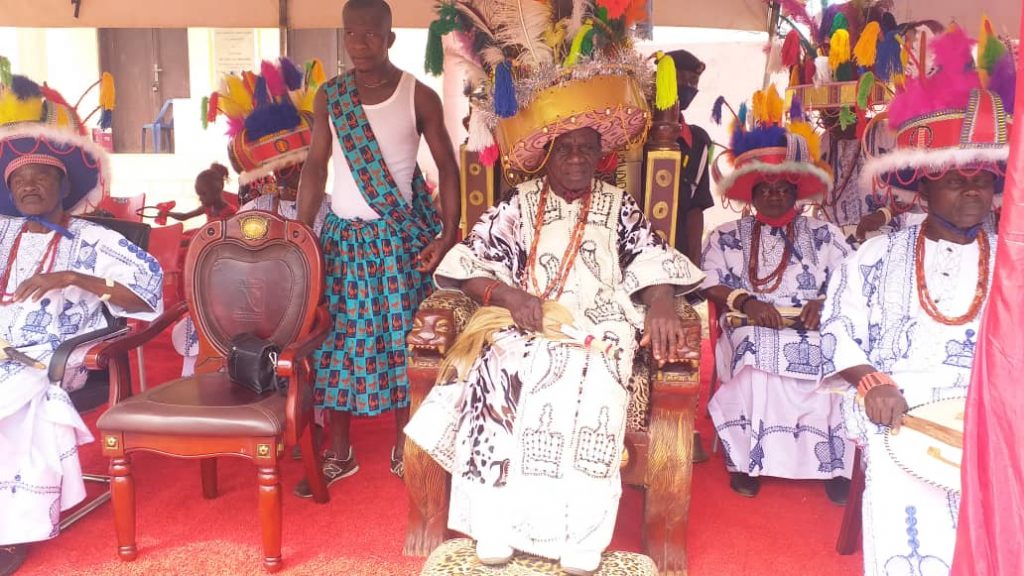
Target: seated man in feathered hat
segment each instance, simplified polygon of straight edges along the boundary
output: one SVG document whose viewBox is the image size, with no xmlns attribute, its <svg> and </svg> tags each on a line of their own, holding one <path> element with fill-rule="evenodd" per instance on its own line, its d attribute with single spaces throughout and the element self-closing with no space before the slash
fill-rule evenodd
<svg viewBox="0 0 1024 576">
<path fill-rule="evenodd" d="M 761 476 L 824 480 L 828 497 L 839 504 L 845 502 L 854 451 L 845 436 L 838 397 L 819 386 L 820 363 L 823 351 L 817 330 L 828 278 L 850 251 L 838 227 L 800 214 L 796 204 L 820 197 L 832 187 L 831 173 L 820 160 L 818 140 L 796 99 L 789 113 L 789 124 L 783 122 L 783 102 L 773 87 L 754 95 L 751 126 L 747 126 L 745 105 L 740 109 L 731 140 L 732 173 L 718 184 L 725 201 L 752 205 L 755 214 L 719 226 L 706 238 L 701 265 L 707 276 L 702 291 L 716 305 L 722 330 L 714 352 L 720 385 L 709 402 L 709 411 L 725 450 L 732 489 L 749 498 L 758 494 Z"/>
<path fill-rule="evenodd" d="M 927 45 L 935 60 L 930 72 L 909 82 L 888 106 L 888 120 L 896 135 L 896 148 L 864 165 L 864 178 L 919 192 L 928 212 L 923 223 L 889 235 L 870 239 L 833 275 L 822 317 L 822 371 L 846 391 L 844 406 L 848 433 L 863 448 L 867 483 L 862 500 L 865 574 L 948 574 L 953 554 L 960 501 L 959 447 L 926 435 L 917 452 L 905 453 L 900 446 L 918 432 L 889 433 L 902 424 L 904 412 L 918 407 L 939 417 L 958 398 L 960 414 L 942 422 L 950 430 L 963 429 L 963 398 L 967 395 L 982 310 L 987 302 L 995 258 L 995 235 L 985 227 L 995 197 L 1001 193 L 1008 155 L 1009 116 L 1013 107 L 1014 69 L 1012 56 L 1002 47 L 1002 59 L 975 67 L 971 39 L 955 28 Z"/>
<path fill-rule="evenodd" d="M 650 343 L 657 362 L 693 357 L 686 347 L 683 325 L 675 311 L 674 296 L 697 288 L 704 275 L 653 231 L 631 195 L 596 178 L 596 168 L 604 155 L 643 141 L 651 116 L 639 86 L 652 76 L 641 58 L 631 65 L 597 50 L 586 60 L 570 48 L 572 37 L 564 45 L 529 56 L 515 47 L 491 47 L 523 58 L 498 62 L 493 98 L 474 113 L 494 120 L 503 167 L 534 176 L 518 185 L 504 200 L 484 214 L 466 239 L 447 254 L 434 274 L 438 286 L 461 290 L 482 305 L 446 358 L 452 369 L 432 391 L 406 429 L 409 436 L 452 474 L 449 528 L 476 538 L 477 557 L 487 565 L 507 562 L 516 550 L 557 560 L 569 574 L 588 574 L 598 569 L 602 552 L 611 540 L 621 492 L 620 469 L 633 360 L 639 345 Z M 594 26 L 593 45 L 617 49 L 624 40 Z M 514 84 L 509 72 L 518 66 Z"/>
<path fill-rule="evenodd" d="M 109 184 L 107 157 L 101 149 L 86 138 L 76 112 L 54 91 L 17 75 L 8 86 L 0 86 L 0 282 L 0 470 L 0 572 L 10 574 L 25 557 L 25 543 L 56 537 L 59 530 L 59 513 L 78 503 L 86 496 L 76 447 L 93 439 L 66 393 L 84 385 L 86 377 L 81 355 L 73 355 L 62 382 L 50 382 L 47 369 L 55 349 L 65 340 L 106 326 L 103 309 L 115 316 L 152 320 L 162 311 L 162 272 L 158 261 L 114 231 L 71 215 L 100 200 Z"/>
</svg>

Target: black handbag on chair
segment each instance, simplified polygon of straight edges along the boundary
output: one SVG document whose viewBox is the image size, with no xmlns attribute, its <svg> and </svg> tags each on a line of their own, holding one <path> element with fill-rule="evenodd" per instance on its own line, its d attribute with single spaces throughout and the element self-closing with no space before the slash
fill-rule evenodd
<svg viewBox="0 0 1024 576">
<path fill-rule="evenodd" d="M 274 391 L 284 391 L 287 386 L 276 374 L 276 367 L 281 348 L 272 342 L 258 337 L 249 332 L 235 335 L 231 341 L 231 348 L 228 355 L 228 371 L 230 380 L 235 384 L 251 390 L 257 394 L 263 394 Z"/>
</svg>

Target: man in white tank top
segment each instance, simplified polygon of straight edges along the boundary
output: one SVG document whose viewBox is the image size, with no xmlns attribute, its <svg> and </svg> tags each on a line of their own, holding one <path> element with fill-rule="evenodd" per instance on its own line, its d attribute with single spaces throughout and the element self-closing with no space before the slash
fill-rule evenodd
<svg viewBox="0 0 1024 576">
<path fill-rule="evenodd" d="M 326 266 L 326 294 L 335 324 L 319 352 L 316 367 L 315 404 L 328 413 L 331 447 L 325 453 L 323 469 L 328 485 L 359 470 L 349 440 L 350 415 L 374 415 L 393 410 L 396 417 L 396 438 L 391 454 L 391 471 L 401 477 L 405 426 L 409 408 L 405 339 L 417 306 L 432 290 L 431 273 L 457 239 L 460 215 L 458 169 L 437 94 L 389 62 L 388 50 L 395 40 L 390 7 L 382 0 L 348 0 L 343 11 L 345 47 L 353 62 L 353 70 L 324 83 L 316 96 L 312 142 L 298 190 L 298 219 L 311 226 L 324 197 L 328 161 L 333 161 L 336 182 L 321 237 Z M 415 161 L 421 135 L 425 138 L 439 171 L 441 217 L 436 214 Z M 304 479 L 294 492 L 301 497 L 312 496 Z"/>
</svg>

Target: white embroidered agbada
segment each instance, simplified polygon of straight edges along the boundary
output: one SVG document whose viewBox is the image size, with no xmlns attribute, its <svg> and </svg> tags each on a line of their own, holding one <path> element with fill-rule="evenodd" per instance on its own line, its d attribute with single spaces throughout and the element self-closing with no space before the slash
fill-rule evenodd
<svg viewBox="0 0 1024 576">
<path fill-rule="evenodd" d="M 72 356 L 63 383 L 50 383 L 47 372 L 8 360 L 0 362 L 0 546 L 48 539 L 57 536 L 60 514 L 86 497 L 76 447 L 94 440 L 66 394 L 84 385 L 86 377 L 81 354 Z M 71 270 L 115 281 L 131 290 L 152 308 L 150 312 L 130 313 L 108 302 L 106 306 L 114 316 L 151 320 L 161 313 L 163 274 L 157 260 L 114 231 L 81 219 L 72 219 L 69 228 L 74 237 L 59 240 L 51 271 Z M 73 286 L 48 293 L 36 302 L 0 304 L 0 335 L 18 350 L 46 364 L 62 341 L 107 326 L 102 313 L 103 302 L 94 294 Z M 0 217 L 0 272 L 12 266 L 5 292 L 11 295 L 19 284 L 34 274 L 56 232 L 23 234 L 16 255 L 11 250 L 25 219 Z M 44 271 L 49 267 L 49 260 L 44 261 Z"/>
<path fill-rule="evenodd" d="M 619 361 L 576 345 L 554 341 L 513 328 L 498 333 L 470 370 L 464 382 L 435 386 L 406 429 L 407 434 L 452 474 L 449 528 L 479 539 L 502 542 L 518 550 L 555 559 L 570 551 L 602 551 L 611 540 L 621 489 L 619 470 L 629 393 L 627 386 L 645 314 L 631 297 L 650 285 L 672 284 L 681 292 L 697 287 L 704 275 L 653 232 L 635 202 L 624 191 L 602 183 L 595 190 L 582 244 L 558 301 L 572 311 L 577 328 L 615 342 L 624 350 Z M 448 253 L 434 276 L 441 287 L 453 287 L 470 278 L 492 278 L 531 291 L 526 278 L 527 255 L 535 234 L 534 223 L 543 183 L 538 179 L 522 184 L 509 198 L 487 212 L 466 240 Z M 537 253 L 536 273 L 541 291 L 556 275 L 583 202 L 568 203 L 552 193 L 548 196 Z"/>
<path fill-rule="evenodd" d="M 824 351 L 817 332 L 749 326 L 733 327 L 723 319 L 719 322 L 722 331 L 715 348 L 716 370 L 721 384 L 707 406 L 726 453 L 728 469 L 756 476 L 764 475 L 798 479 L 825 479 L 851 475 L 853 449 L 844 433 L 839 396 L 819 384 L 820 362 Z M 755 217 L 747 217 L 721 225 L 708 236 L 704 246 L 702 267 L 707 274 L 703 289 L 719 285 L 744 289 L 761 300 L 782 307 L 802 307 L 808 300 L 821 299 L 830 276 L 850 251 L 837 227 L 826 222 L 798 215 L 793 221 L 794 248 L 778 289 L 768 293 L 756 293 L 748 273 L 755 227 Z M 762 279 L 778 268 L 787 244 L 782 229 L 764 226 L 761 232 L 757 276 Z"/>
<path fill-rule="evenodd" d="M 951 326 L 932 319 L 920 305 L 916 287 L 915 244 L 922 227 L 914 226 L 901 232 L 869 240 L 843 265 L 831 281 L 823 314 L 822 339 L 828 344 L 822 370 L 827 377 L 857 365 L 869 365 L 894 377 L 910 408 L 936 400 L 966 396 L 981 313 L 965 325 Z M 928 576 L 949 574 L 954 547 L 960 494 L 927 484 L 897 467 L 884 446 L 884 427 L 871 423 L 855 399 L 856 391 L 835 375 L 836 385 L 848 387 L 843 406 L 849 434 L 861 446 L 866 468 L 863 517 L 865 574 L 882 576 L 909 574 Z M 925 240 L 925 274 L 929 292 L 941 313 L 954 317 L 967 311 L 974 297 L 978 276 L 979 248 L 977 242 L 966 245 Z M 990 234 L 990 271 L 994 265 L 996 238 Z"/>
</svg>

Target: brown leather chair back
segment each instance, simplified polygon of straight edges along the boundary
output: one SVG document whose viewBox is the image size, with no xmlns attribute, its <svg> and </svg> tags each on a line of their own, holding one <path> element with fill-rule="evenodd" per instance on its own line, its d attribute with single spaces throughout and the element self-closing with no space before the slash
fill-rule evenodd
<svg viewBox="0 0 1024 576">
<path fill-rule="evenodd" d="M 204 225 L 194 236 L 186 257 L 184 282 L 186 299 L 200 338 L 200 353 L 195 372 L 202 373 L 218 370 L 223 367 L 231 339 L 237 334 L 249 332 L 274 342 L 283 349 L 300 335 L 310 331 L 323 290 L 322 258 L 317 238 L 310 229 L 299 223 L 262 211 L 239 213 L 228 220 L 215 221 Z"/>
</svg>

